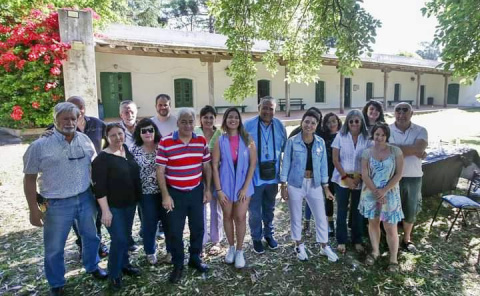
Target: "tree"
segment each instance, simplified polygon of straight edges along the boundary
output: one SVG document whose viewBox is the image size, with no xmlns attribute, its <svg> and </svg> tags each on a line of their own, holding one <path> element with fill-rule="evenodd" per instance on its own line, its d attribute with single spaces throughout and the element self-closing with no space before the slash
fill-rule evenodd
<svg viewBox="0 0 480 296">
<path fill-rule="evenodd" d="M 433 60 L 438 60 L 439 56 L 440 56 L 441 52 L 438 46 L 435 44 L 428 42 L 421 42 L 420 45 L 424 49 L 417 50 L 416 52 L 418 55 L 424 59 Z"/>
<path fill-rule="evenodd" d="M 189 31 L 200 30 L 206 30 L 210 32 L 214 32 L 213 23 L 213 18 L 209 15 L 206 0 L 173 0 L 169 3 L 164 5 L 164 12 L 172 26 L 176 29 L 185 29 Z"/>
<path fill-rule="evenodd" d="M 474 81 L 480 71 L 480 1 L 476 0 L 464 0 L 460 1 L 450 0 L 430 0 L 422 10 L 423 15 L 427 17 L 435 16 L 439 22 L 434 37 L 434 44 L 443 48 L 440 58 L 444 62 L 443 66 L 445 70 L 453 70 L 454 76 L 465 78 L 464 82 Z"/>
<path fill-rule="evenodd" d="M 407 51 L 399 51 L 401 52 L 397 53 L 397 56 L 411 57 L 413 58 L 422 59 L 422 57 L 416 53 L 412 53 Z"/>
<path fill-rule="evenodd" d="M 162 9 L 162 1 L 156 0 L 128 0 L 128 6 L 130 10 L 130 14 L 132 15 L 132 21 L 135 25 L 151 27 L 164 27 L 168 20 L 163 16 Z"/>
<path fill-rule="evenodd" d="M 241 101 L 256 91 L 254 82 L 256 74 L 255 62 L 252 57 L 252 50 L 255 40 L 266 40 L 269 44 L 269 49 L 262 57 L 263 62 L 272 75 L 276 73 L 278 62 L 285 64 L 288 70 L 287 78 L 288 82 L 299 82 L 310 83 L 315 81 L 322 63 L 322 57 L 328 50 L 333 37 L 336 42 L 336 49 L 335 53 L 338 58 L 338 71 L 346 75 L 351 74 L 353 69 L 359 67 L 361 63 L 359 56 L 372 51 L 370 44 L 375 41 L 376 29 L 382 24 L 369 14 L 354 0 L 288 0 L 284 1 L 270 0 L 253 1 L 249 0 L 213 0 L 208 4 L 215 18 L 217 30 L 228 37 L 226 44 L 233 57 L 227 74 L 232 78 L 232 83 L 225 93 L 225 97 L 231 101 Z"/>
</svg>

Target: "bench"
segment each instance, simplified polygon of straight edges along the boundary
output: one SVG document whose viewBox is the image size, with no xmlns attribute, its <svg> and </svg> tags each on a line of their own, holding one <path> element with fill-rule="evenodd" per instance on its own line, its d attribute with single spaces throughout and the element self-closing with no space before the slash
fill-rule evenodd
<svg viewBox="0 0 480 296">
<path fill-rule="evenodd" d="M 223 109 L 227 109 L 231 107 L 234 107 L 238 109 L 241 109 L 241 113 L 245 113 L 245 108 L 248 106 L 244 105 L 232 106 L 228 106 L 224 105 L 226 106 L 216 106 L 214 107 L 217 113 L 219 113 L 219 110 Z"/>
<path fill-rule="evenodd" d="M 400 100 L 396 101 L 394 100 L 390 100 L 388 101 L 387 102 L 389 107 L 390 107 L 394 104 L 403 103 L 410 103 L 408 104 L 413 105 L 414 100 Z"/>
<path fill-rule="evenodd" d="M 296 106 L 300 107 L 300 110 L 304 110 L 306 104 L 304 103 L 303 102 L 303 98 L 290 98 L 290 106 Z M 280 108 L 280 111 L 284 111 L 284 110 L 286 106 L 286 99 L 282 98 L 278 99 L 278 100 Z"/>
</svg>

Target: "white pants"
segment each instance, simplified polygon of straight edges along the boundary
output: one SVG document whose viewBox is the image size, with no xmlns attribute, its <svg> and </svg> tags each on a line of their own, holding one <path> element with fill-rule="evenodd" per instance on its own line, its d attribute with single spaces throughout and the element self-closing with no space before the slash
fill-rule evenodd
<svg viewBox="0 0 480 296">
<path fill-rule="evenodd" d="M 303 198 L 305 198 L 311 210 L 315 220 L 316 240 L 319 243 L 328 243 L 328 223 L 325 211 L 325 199 L 322 186 L 313 187 L 312 179 L 304 178 L 301 189 L 288 185 L 288 193 L 289 195 L 288 204 L 290 211 L 291 234 L 291 238 L 296 241 L 301 241 L 302 226 Z"/>
</svg>

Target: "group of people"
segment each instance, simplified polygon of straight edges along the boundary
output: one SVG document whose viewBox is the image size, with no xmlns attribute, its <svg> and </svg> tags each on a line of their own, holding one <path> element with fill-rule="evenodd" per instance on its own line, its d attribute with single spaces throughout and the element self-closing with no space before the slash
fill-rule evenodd
<svg viewBox="0 0 480 296">
<path fill-rule="evenodd" d="M 120 103 L 120 122 L 105 124 L 85 116 L 85 102 L 78 96 L 54 106 L 54 131 L 33 142 L 24 155 L 24 187 L 30 211 L 30 224 L 44 227 L 45 273 L 53 295 L 63 295 L 65 282 L 64 247 L 70 228 L 74 226 L 81 240 L 82 260 L 87 272 L 100 279 L 109 278 L 112 289 L 122 288 L 122 275 L 137 276 L 141 271 L 130 263 L 129 250 L 132 245 L 132 227 L 137 206 L 141 223 L 141 235 L 147 262 L 152 265 L 158 263 L 156 239 L 157 230 L 164 232 L 167 261 L 174 264 L 169 281 L 176 284 L 181 280 L 184 267 L 183 233 L 187 216 L 190 235 L 188 266 L 205 273 L 209 267 L 201 261 L 204 244 L 211 242 L 210 252 L 220 252 L 224 232 L 228 243 L 225 262 L 239 268 L 245 267 L 244 242 L 248 220 L 254 253 L 265 253 L 265 247 L 274 250 L 278 248 L 273 225 L 276 196 L 280 188 L 280 196 L 288 202 L 292 238 L 296 255 L 300 261 L 309 260 L 302 238 L 303 203 L 306 199 L 304 232 L 308 232 L 310 215 L 314 216 L 316 237 L 321 253 L 333 262 L 338 260 L 337 252 L 344 253 L 348 239 L 348 224 L 351 229 L 351 241 L 356 251 L 363 252 L 363 220 L 367 219 L 372 252 L 367 256 L 366 263 L 372 265 L 378 257 L 382 221 L 390 251 L 390 270 L 396 270 L 399 243 L 397 225 L 402 220 L 404 233 L 402 244 L 408 251 L 416 251 L 411 236 L 415 218 L 421 207 L 421 162 L 427 142 L 427 131 L 411 122 L 413 111 L 409 104 L 401 103 L 395 107 L 395 122 L 389 126 L 385 123 L 382 104 L 369 100 L 362 112 L 353 109 L 347 114 L 344 125 L 336 114 L 330 112 L 323 117 L 321 111 L 314 107 L 306 111 L 299 126 L 288 137 L 285 127 L 275 115 L 276 100 L 269 96 L 261 98 L 257 115 L 243 123 L 240 112 L 233 106 L 224 112 L 220 128 L 215 127 L 216 111 L 211 105 L 200 110 L 200 126 L 196 127 L 196 112 L 190 108 L 180 108 L 175 116 L 171 114 L 170 97 L 164 93 L 156 97 L 156 116 L 137 121 L 137 106 L 132 100 Z M 111 239 L 110 250 L 100 244 L 101 234 L 97 220 L 106 226 Z M 108 273 L 98 266 L 101 253 L 108 253 Z M 337 253 L 328 245 L 328 237 L 336 235 Z M 88 122 L 97 122 L 96 127 L 88 130 Z M 334 200 L 337 204 L 336 224 L 334 218 Z"/>
</svg>

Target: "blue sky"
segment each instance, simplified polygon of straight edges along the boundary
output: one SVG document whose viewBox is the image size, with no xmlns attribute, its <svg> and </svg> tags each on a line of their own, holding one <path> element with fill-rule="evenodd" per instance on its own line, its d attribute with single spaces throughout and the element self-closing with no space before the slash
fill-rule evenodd
<svg viewBox="0 0 480 296">
<path fill-rule="evenodd" d="M 414 52 L 420 48 L 419 43 L 423 41 L 433 42 L 433 37 L 437 23 L 436 18 L 429 18 L 423 17 L 420 9 L 424 6 L 425 0 L 363 0 L 362 6 L 371 14 L 382 22 L 382 28 L 377 30 L 377 35 L 376 42 L 373 47 L 375 53 L 379 53 L 396 54 L 401 51 Z"/>
</svg>

